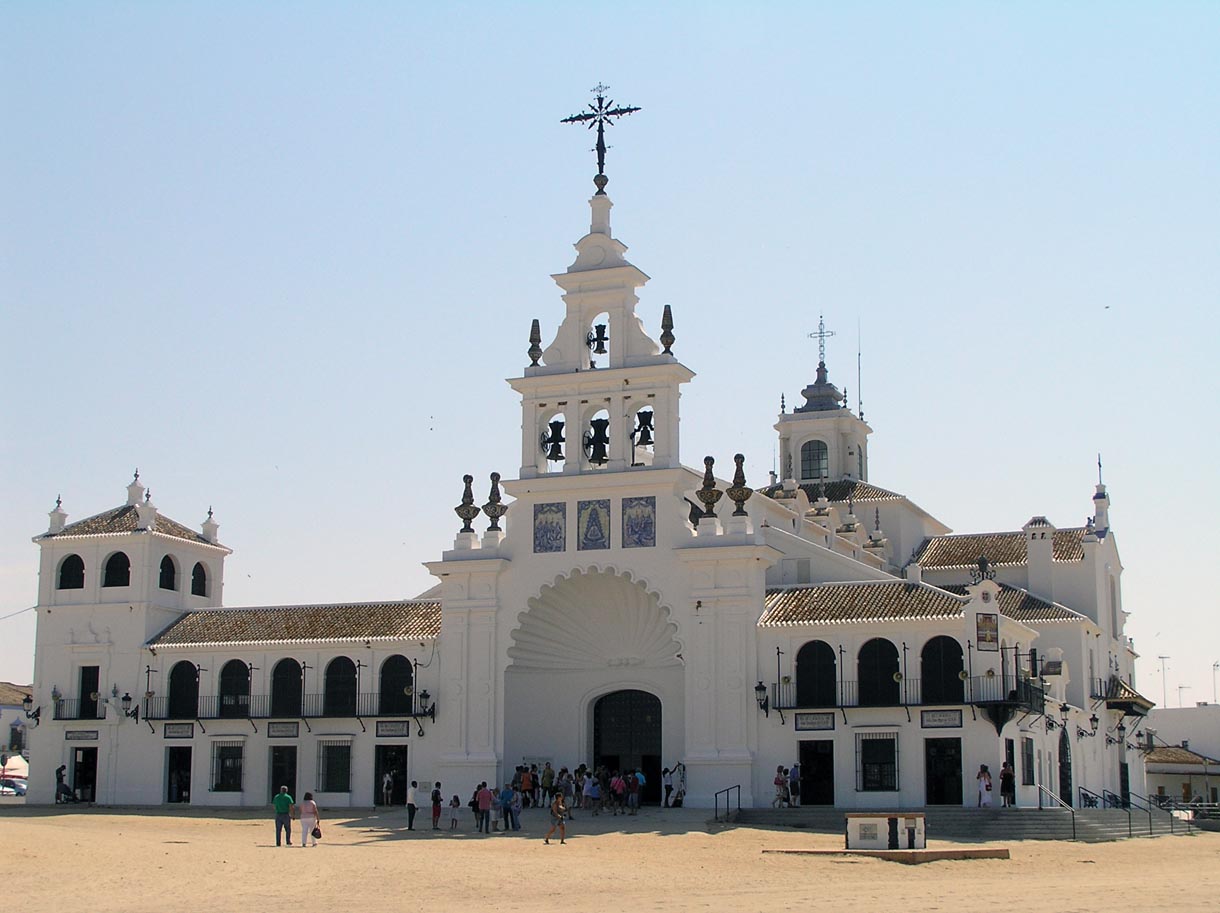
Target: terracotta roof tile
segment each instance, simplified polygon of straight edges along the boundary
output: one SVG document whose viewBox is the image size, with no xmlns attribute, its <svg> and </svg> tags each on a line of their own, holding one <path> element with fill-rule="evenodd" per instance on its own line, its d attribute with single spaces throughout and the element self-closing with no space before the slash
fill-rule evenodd
<svg viewBox="0 0 1220 913">
<path fill-rule="evenodd" d="M 1146 763 L 1181 764 L 1202 766 L 1205 762 L 1210 766 L 1215 765 L 1220 767 L 1220 761 L 1205 756 L 1180 746 L 1157 746 L 1145 756 Z"/>
<path fill-rule="evenodd" d="M 1027 561 L 1024 535 L 1021 531 L 938 536 L 925 539 L 912 559 L 926 569 L 963 569 L 976 566 L 980 556 L 986 556 L 992 566 L 1024 566 Z M 1081 541 L 1086 531 L 1083 527 L 1056 530 L 1053 536 L 1053 559 L 1057 561 L 1079 561 L 1084 557 Z"/>
<path fill-rule="evenodd" d="M 765 601 L 765 609 L 758 623 L 762 627 L 802 624 L 823 624 L 961 617 L 966 600 L 932 586 L 901 581 L 835 583 L 767 590 Z"/>
<path fill-rule="evenodd" d="M 1000 584 L 997 599 L 1000 611 L 1005 616 L 1022 623 L 1078 622 L 1086 620 L 1084 616 L 1062 605 L 1045 601 L 1021 588 Z M 967 592 L 966 586 L 954 584 L 939 587 L 949 592 L 964 596 Z"/>
<path fill-rule="evenodd" d="M 251 644 L 326 642 L 351 642 L 369 640 L 417 640 L 435 638 L 440 630 L 440 601 L 401 601 L 269 607 L 203 609 L 188 613 L 153 638 L 148 644 L 159 647 L 203 647 Z"/>
<path fill-rule="evenodd" d="M 66 525 L 64 529 L 57 533 L 47 533 L 40 537 L 45 539 L 74 536 L 107 535 L 137 532 L 138 515 L 135 506 L 127 504 Z M 161 514 L 157 514 L 152 531 L 188 541 L 214 546 L 198 532 Z"/>
<path fill-rule="evenodd" d="M 830 502 L 847 502 L 850 496 L 856 502 L 902 499 L 903 495 L 878 487 L 867 482 L 852 480 L 827 481 L 821 485 L 827 498 Z M 773 498 L 782 496 L 783 488 L 779 484 L 759 489 L 758 493 Z M 817 500 L 817 483 L 805 483 L 800 486 L 812 503 Z"/>
</svg>

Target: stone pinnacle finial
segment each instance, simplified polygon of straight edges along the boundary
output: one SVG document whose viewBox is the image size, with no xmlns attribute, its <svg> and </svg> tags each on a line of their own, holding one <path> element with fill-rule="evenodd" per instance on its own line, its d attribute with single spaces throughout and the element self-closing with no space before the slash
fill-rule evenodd
<svg viewBox="0 0 1220 913">
<path fill-rule="evenodd" d="M 541 339 L 540 324 L 538 319 L 534 319 L 532 323 L 529 338 L 530 345 L 527 353 L 531 361 L 530 367 L 538 366 L 543 351 L 540 345 Z"/>
<path fill-rule="evenodd" d="M 508 507 L 501 503 L 502 498 L 499 486 L 501 476 L 497 471 L 490 474 L 491 485 L 488 502 L 483 506 L 482 510 L 491 521 L 488 531 L 500 531 L 499 520 L 507 511 Z"/>
<path fill-rule="evenodd" d="M 57 495 L 57 498 L 55 504 L 55 509 L 59 511 L 62 507 L 62 499 L 61 495 Z"/>
<path fill-rule="evenodd" d="M 786 399 L 785 394 L 781 393 L 781 414 L 786 414 Z"/>
<path fill-rule="evenodd" d="M 723 493 L 716 488 L 716 482 L 713 471 L 714 458 L 710 456 L 704 457 L 705 471 L 702 488 L 695 492 L 696 496 L 704 506 L 704 518 L 715 518 L 714 508 Z"/>
<path fill-rule="evenodd" d="M 133 482 L 138 482 L 140 476 L 139 472 L 138 467 L 134 470 L 133 477 Z"/>
<path fill-rule="evenodd" d="M 672 346 L 675 340 L 674 334 L 672 332 L 674 325 L 672 315 L 671 306 L 666 304 L 663 310 L 663 314 L 661 326 L 662 330 L 660 340 L 664 348 L 662 354 L 672 355 Z"/>
<path fill-rule="evenodd" d="M 746 516 L 747 512 L 744 508 L 744 504 L 753 495 L 753 489 L 747 487 L 744 471 L 744 455 L 739 453 L 734 456 L 735 466 L 735 471 L 731 486 L 726 492 L 729 498 L 736 506 L 732 516 Z"/>
<path fill-rule="evenodd" d="M 879 508 L 875 508 L 875 530 L 879 532 L 881 528 L 880 521 Z"/>
<path fill-rule="evenodd" d="M 213 519 L 214 515 L 213 508 L 210 504 L 207 513 L 207 518 L 209 521 Z"/>
<path fill-rule="evenodd" d="M 480 510 L 474 503 L 474 498 L 472 487 L 474 477 L 469 474 L 463 475 L 464 489 L 460 503 L 454 510 L 464 524 L 460 532 L 465 533 L 471 533 L 475 532 L 471 524 L 474 518 L 479 515 Z"/>
</svg>

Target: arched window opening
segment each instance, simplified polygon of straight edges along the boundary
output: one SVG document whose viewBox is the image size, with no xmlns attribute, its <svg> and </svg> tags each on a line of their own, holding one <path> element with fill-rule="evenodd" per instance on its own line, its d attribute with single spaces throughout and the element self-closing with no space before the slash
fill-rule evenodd
<svg viewBox="0 0 1220 913">
<path fill-rule="evenodd" d="M 187 661 L 179 661 L 171 670 L 169 678 L 168 711 L 168 719 L 195 719 L 198 715 L 199 677 L 198 669 L 194 663 Z"/>
<path fill-rule="evenodd" d="M 655 415 L 653 408 L 645 406 L 634 412 L 631 435 L 631 466 L 652 466 L 655 453 L 655 438 L 656 432 L 654 423 Z"/>
<path fill-rule="evenodd" d="M 206 597 L 208 594 L 208 575 L 207 570 L 201 562 L 197 562 L 192 571 L 191 593 L 195 596 L 202 596 Z"/>
<path fill-rule="evenodd" d="M 380 670 L 379 711 L 380 715 L 407 715 L 411 713 L 413 702 L 413 670 L 410 661 L 403 655 L 393 655 L 385 660 Z"/>
<path fill-rule="evenodd" d="M 960 704 L 964 702 L 964 681 L 962 675 L 964 668 L 963 651 L 957 641 L 947 636 L 937 636 L 928 641 L 921 652 L 921 702 L 925 704 Z"/>
<path fill-rule="evenodd" d="M 235 659 L 229 661 L 222 667 L 219 684 L 219 696 L 220 700 L 219 715 L 223 718 L 245 718 L 249 716 L 250 702 L 250 669 L 244 662 Z"/>
<path fill-rule="evenodd" d="M 177 568 L 173 558 L 167 555 L 162 558 L 160 566 L 159 587 L 166 590 L 177 590 Z"/>
<path fill-rule="evenodd" d="M 825 442 L 818 440 L 812 440 L 804 443 L 801 448 L 801 480 L 829 478 L 828 448 Z"/>
<path fill-rule="evenodd" d="M 858 657 L 859 706 L 894 706 L 900 703 L 899 655 L 894 644 L 883 638 L 873 638 L 861 647 Z"/>
<path fill-rule="evenodd" d="M 837 694 L 837 666 L 835 653 L 832 647 L 823 641 L 816 640 L 804 644 L 796 655 L 796 667 L 797 706 L 803 708 L 834 707 L 838 705 Z"/>
<path fill-rule="evenodd" d="M 79 555 L 71 554 L 64 558 L 60 565 L 58 580 L 58 589 L 82 589 L 84 585 L 84 561 Z"/>
<path fill-rule="evenodd" d="M 276 717 L 300 717 L 302 713 L 302 693 L 303 689 L 301 665 L 293 659 L 285 658 L 276 663 L 272 671 L 271 690 L 271 716 Z"/>
<path fill-rule="evenodd" d="M 566 462 L 568 442 L 566 431 L 567 424 L 564 413 L 560 412 L 549 417 L 541 425 L 539 440 L 542 457 L 540 471 L 551 473 L 558 473 L 563 471 Z"/>
<path fill-rule="evenodd" d="M 104 566 L 102 587 L 121 587 L 130 585 L 130 561 L 124 552 L 117 552 L 108 558 Z"/>
<path fill-rule="evenodd" d="M 602 409 L 593 414 L 588 420 L 582 435 L 581 443 L 587 464 L 593 469 L 602 469 L 606 467 L 610 459 L 609 448 L 611 443 L 609 411 Z"/>
<path fill-rule="evenodd" d="M 355 664 L 348 657 L 337 657 L 328 664 L 324 678 L 323 715 L 330 717 L 352 717 L 356 716 L 357 694 L 357 672 Z"/>
</svg>

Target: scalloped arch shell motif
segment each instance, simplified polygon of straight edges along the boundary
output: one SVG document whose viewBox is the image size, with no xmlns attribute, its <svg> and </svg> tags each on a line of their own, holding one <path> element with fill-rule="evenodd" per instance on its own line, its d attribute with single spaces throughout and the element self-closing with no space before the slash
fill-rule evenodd
<svg viewBox="0 0 1220 913">
<path fill-rule="evenodd" d="M 654 667 L 679 665 L 676 655 L 681 649 L 675 637 L 678 628 L 669 619 L 669 610 L 660 604 L 658 597 L 629 576 L 605 571 L 578 571 L 543 588 L 538 596 L 528 600 L 529 609 L 518 616 L 520 623 L 508 652 L 515 667 L 542 669 L 585 669 L 601 667 Z"/>
</svg>

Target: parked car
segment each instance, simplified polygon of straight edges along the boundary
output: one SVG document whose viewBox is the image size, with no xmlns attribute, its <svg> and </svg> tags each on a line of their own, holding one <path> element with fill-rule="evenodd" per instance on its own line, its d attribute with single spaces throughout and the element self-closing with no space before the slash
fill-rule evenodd
<svg viewBox="0 0 1220 913">
<path fill-rule="evenodd" d="M 25 780 L 6 778 L 0 781 L 0 796 L 25 796 L 27 791 L 27 785 Z"/>
</svg>

